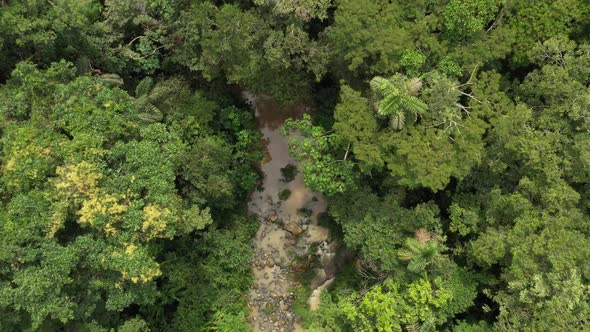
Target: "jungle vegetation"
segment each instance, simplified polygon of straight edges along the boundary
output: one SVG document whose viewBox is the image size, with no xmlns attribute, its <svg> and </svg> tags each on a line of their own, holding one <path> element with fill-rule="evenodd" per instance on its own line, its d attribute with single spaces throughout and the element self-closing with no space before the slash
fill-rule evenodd
<svg viewBox="0 0 590 332">
<path fill-rule="evenodd" d="M 246 296 L 250 283 L 251 242 L 258 224 L 246 214 L 243 206 L 261 178 L 256 166 L 263 154 L 253 112 L 235 93 L 239 88 L 274 97 L 282 106 L 304 99 L 316 110 L 302 119 L 288 121 L 284 129 L 299 128 L 303 136 L 291 145 L 292 155 L 301 160 L 306 186 L 329 197 L 328 221 L 354 258 L 323 297 L 320 309 L 301 318 L 308 331 L 582 331 L 590 327 L 590 2 L 583 0 L 295 0 L 0 0 L 0 331 L 248 331 Z"/>
</svg>

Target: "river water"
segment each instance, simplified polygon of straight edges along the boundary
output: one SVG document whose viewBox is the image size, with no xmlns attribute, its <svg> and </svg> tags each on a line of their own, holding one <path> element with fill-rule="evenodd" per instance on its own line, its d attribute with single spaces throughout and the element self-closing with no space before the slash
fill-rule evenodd
<svg viewBox="0 0 590 332">
<path fill-rule="evenodd" d="M 258 216 L 260 226 L 255 237 L 255 258 L 252 264 L 253 284 L 249 297 L 250 321 L 255 331 L 269 332 L 276 331 L 297 331 L 301 329 L 293 312 L 293 291 L 297 257 L 308 256 L 311 247 L 318 248 L 317 256 L 320 262 L 320 268 L 316 269 L 315 277 L 310 286 L 314 291 L 308 302 L 312 310 L 318 309 L 320 291 L 329 284 L 333 278 L 333 273 L 321 267 L 330 266 L 333 255 L 333 245 L 328 243 L 329 233 L 327 229 L 318 225 L 318 215 L 326 210 L 326 201 L 322 194 L 309 191 L 304 184 L 303 178 L 300 173 L 290 182 L 284 181 L 281 169 L 289 164 L 298 166 L 298 162 L 289 156 L 288 137 L 280 136 L 280 127 L 287 118 L 300 118 L 308 109 L 302 104 L 286 110 L 280 110 L 271 98 L 256 96 L 244 91 L 243 96 L 255 110 L 258 128 L 262 132 L 265 149 L 265 156 L 259 167 L 264 175 L 262 186 L 263 190 L 252 193 L 248 206 L 249 212 Z M 288 188 L 292 194 L 284 201 L 279 200 L 279 192 Z M 311 211 L 311 215 L 300 212 L 302 208 Z M 289 135 L 298 135 L 295 131 Z"/>
</svg>

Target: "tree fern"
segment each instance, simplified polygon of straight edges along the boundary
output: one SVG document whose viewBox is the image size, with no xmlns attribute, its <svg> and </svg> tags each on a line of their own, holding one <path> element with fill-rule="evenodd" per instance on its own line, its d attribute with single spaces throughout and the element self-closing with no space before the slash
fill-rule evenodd
<svg viewBox="0 0 590 332">
<path fill-rule="evenodd" d="M 424 320 L 420 327 L 419 332 L 425 332 L 436 331 L 436 319 L 433 315 L 430 316 Z"/>
<path fill-rule="evenodd" d="M 412 238 L 407 238 L 404 244 L 404 248 L 399 250 L 398 252 L 398 256 L 401 260 L 405 261 L 409 261 L 415 257 L 420 253 L 422 246 L 416 239 Z"/>
</svg>

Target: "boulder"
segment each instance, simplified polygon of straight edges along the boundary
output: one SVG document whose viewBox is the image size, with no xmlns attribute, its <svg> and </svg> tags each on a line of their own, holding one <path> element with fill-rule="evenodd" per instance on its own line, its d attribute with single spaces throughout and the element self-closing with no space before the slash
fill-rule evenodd
<svg viewBox="0 0 590 332">
<path fill-rule="evenodd" d="M 297 259 L 296 259 L 292 261 L 290 266 L 292 271 L 297 274 L 305 272 L 307 267 L 304 261 Z"/>
<path fill-rule="evenodd" d="M 304 229 L 297 223 L 293 221 L 290 221 L 283 226 L 284 229 L 289 232 L 296 236 L 302 234 L 304 231 Z"/>
<path fill-rule="evenodd" d="M 279 219 L 279 216 L 276 214 L 274 214 L 269 217 L 269 221 L 274 223 L 275 222 Z"/>
</svg>

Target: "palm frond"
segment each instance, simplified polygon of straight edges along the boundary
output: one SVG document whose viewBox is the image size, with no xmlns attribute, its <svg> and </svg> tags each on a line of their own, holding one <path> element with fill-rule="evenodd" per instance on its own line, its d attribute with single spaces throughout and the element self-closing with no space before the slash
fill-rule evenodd
<svg viewBox="0 0 590 332">
<path fill-rule="evenodd" d="M 405 127 L 405 114 L 402 112 L 398 112 L 398 113 L 392 116 L 390 120 L 391 127 L 397 130 L 401 130 L 402 129 Z"/>
<path fill-rule="evenodd" d="M 410 261 L 414 256 L 415 258 L 415 253 L 409 250 L 405 249 L 401 249 L 399 250 L 398 251 L 398 256 L 400 260 L 405 261 Z"/>
<path fill-rule="evenodd" d="M 384 116 L 390 115 L 392 114 L 396 114 L 400 112 L 400 96 L 396 94 L 389 94 L 380 102 L 378 110 L 378 114 Z"/>
<path fill-rule="evenodd" d="M 405 86 L 406 94 L 414 96 L 418 94 L 418 93 L 421 89 L 423 85 L 422 79 L 418 78 L 412 78 L 406 82 Z"/>
<path fill-rule="evenodd" d="M 423 271 L 428 266 L 429 262 L 430 261 L 428 261 L 422 257 L 414 257 L 409 263 L 407 267 L 409 271 L 416 273 L 419 273 Z"/>
<path fill-rule="evenodd" d="M 149 95 L 150 101 L 157 103 L 162 102 L 169 98 L 172 98 L 177 91 L 179 90 L 179 86 L 175 86 L 170 84 L 164 84 L 166 83 L 161 84 L 159 83 L 152 89 Z"/>
<path fill-rule="evenodd" d="M 429 260 L 431 260 L 438 254 L 439 250 L 438 246 L 436 242 L 429 242 L 429 243 L 422 247 L 421 250 L 421 256 Z"/>
<path fill-rule="evenodd" d="M 148 102 L 147 102 L 142 105 L 143 106 L 140 110 L 138 117 L 142 120 L 149 123 L 159 122 L 163 119 L 163 115 L 161 111 L 154 105 Z"/>
<path fill-rule="evenodd" d="M 401 108 L 402 108 L 407 111 L 409 111 L 415 114 L 421 114 L 427 111 L 428 107 L 427 104 L 422 101 L 416 97 L 412 96 L 403 96 L 402 98 L 401 96 L 399 103 Z"/>
<path fill-rule="evenodd" d="M 426 332 L 435 331 L 436 325 L 436 321 L 435 317 L 431 316 L 430 316 L 424 320 L 420 327 L 419 332 Z"/>
<path fill-rule="evenodd" d="M 418 255 L 422 249 L 422 245 L 419 241 L 412 237 L 408 237 L 410 238 L 406 238 L 406 241 L 404 241 L 404 248 L 408 251 L 412 253 L 412 257 Z"/>
<path fill-rule="evenodd" d="M 141 80 L 136 87 L 135 93 L 135 97 L 146 96 L 149 94 L 152 89 L 154 84 L 152 78 L 148 76 Z"/>
<path fill-rule="evenodd" d="M 417 322 L 412 322 L 414 323 L 405 326 L 407 331 L 410 332 L 419 332 L 420 326 Z"/>
<path fill-rule="evenodd" d="M 382 92 L 391 84 L 390 81 L 383 77 L 379 76 L 375 76 L 369 83 L 371 88 L 374 92 Z"/>
<path fill-rule="evenodd" d="M 98 78 L 107 84 L 113 86 L 122 86 L 124 82 L 123 81 L 123 80 L 119 75 L 115 74 L 103 74 L 99 76 L 98 77 Z"/>
</svg>

